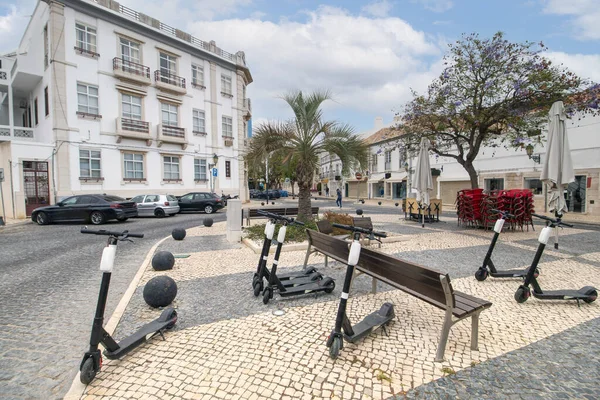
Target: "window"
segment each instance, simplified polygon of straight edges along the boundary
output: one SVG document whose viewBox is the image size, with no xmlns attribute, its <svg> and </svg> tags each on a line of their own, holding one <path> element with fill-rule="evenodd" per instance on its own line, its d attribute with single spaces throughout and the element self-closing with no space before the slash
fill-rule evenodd
<svg viewBox="0 0 600 400">
<path fill-rule="evenodd" d="M 43 34 L 44 57 L 44 67 L 47 68 L 49 64 L 48 49 L 48 26 L 47 23 L 44 27 Z"/>
<path fill-rule="evenodd" d="M 159 53 L 160 57 L 159 63 L 160 69 L 161 81 L 167 83 L 172 84 L 176 84 L 175 80 L 173 76 L 176 75 L 176 57 L 162 52 Z"/>
<path fill-rule="evenodd" d="M 198 181 L 206 181 L 207 179 L 207 161 L 204 159 L 195 159 L 194 162 L 194 172 L 195 180 Z"/>
<path fill-rule="evenodd" d="M 227 178 L 230 178 L 231 176 L 231 162 L 229 161 L 225 161 L 225 174 Z"/>
<path fill-rule="evenodd" d="M 78 111 L 82 113 L 97 115 L 99 114 L 98 103 L 98 87 L 79 83 L 77 84 L 78 102 Z"/>
<path fill-rule="evenodd" d="M 149 195 L 145 197 L 144 203 L 152 203 L 160 201 L 160 196 L 158 195 Z"/>
<path fill-rule="evenodd" d="M 49 114 L 49 96 L 48 87 L 45 87 L 44 92 L 44 100 L 45 112 L 45 116 L 48 116 Z"/>
<path fill-rule="evenodd" d="M 543 183 L 540 179 L 536 178 L 524 178 L 524 188 L 526 189 L 530 189 L 533 193 L 535 195 L 541 195 L 543 192 Z"/>
<path fill-rule="evenodd" d="M 144 155 L 137 153 L 124 153 L 124 167 L 125 179 L 134 180 L 144 180 Z"/>
<path fill-rule="evenodd" d="M 83 50 L 89 53 L 96 53 L 96 29 L 79 23 L 76 23 L 76 45 L 77 49 Z"/>
<path fill-rule="evenodd" d="M 131 62 L 139 64 L 141 63 L 140 52 L 140 47 L 139 43 L 130 40 L 122 37 L 119 38 L 120 41 L 121 57 L 123 61 L 127 62 Z"/>
<path fill-rule="evenodd" d="M 142 120 L 142 98 L 138 96 L 126 94 L 122 94 L 122 117 L 127 119 L 138 120 Z"/>
<path fill-rule="evenodd" d="M 193 111 L 193 132 L 196 133 L 205 133 L 205 115 L 204 111 L 195 109 Z"/>
<path fill-rule="evenodd" d="M 168 103 L 161 103 L 162 117 L 162 121 L 163 125 L 170 126 L 178 126 L 178 106 Z"/>
<path fill-rule="evenodd" d="M 101 151 L 81 149 L 79 150 L 80 170 L 80 177 L 85 178 L 101 178 Z"/>
<path fill-rule="evenodd" d="M 142 203 L 144 199 L 145 195 L 141 195 L 137 196 L 131 199 L 132 202 L 138 203 Z"/>
<path fill-rule="evenodd" d="M 192 65 L 192 85 L 198 87 L 204 87 L 204 70 L 202 66 L 196 65 Z"/>
<path fill-rule="evenodd" d="M 486 191 L 499 190 L 503 190 L 504 188 L 504 179 L 502 178 L 492 178 L 490 179 L 484 179 L 484 188 Z"/>
<path fill-rule="evenodd" d="M 38 111 L 38 99 L 37 96 L 34 100 L 34 111 L 33 109 L 34 115 L 34 122 L 35 126 L 37 126 L 39 122 Z"/>
<path fill-rule="evenodd" d="M 77 203 L 79 196 L 72 196 L 74 197 L 70 197 L 60 202 L 64 205 L 74 205 Z"/>
<path fill-rule="evenodd" d="M 163 159 L 164 173 L 163 180 L 180 180 L 179 167 L 179 157 L 173 156 L 164 156 Z"/>
<path fill-rule="evenodd" d="M 387 171 L 391 170 L 391 160 L 392 152 L 390 151 L 386 151 L 385 154 L 385 170 Z"/>
<path fill-rule="evenodd" d="M 232 137 L 232 118 L 227 116 L 222 116 L 222 135 L 225 137 Z"/>
<path fill-rule="evenodd" d="M 222 74 L 221 75 L 221 92 L 222 94 L 232 96 L 232 79 L 230 75 Z"/>
</svg>

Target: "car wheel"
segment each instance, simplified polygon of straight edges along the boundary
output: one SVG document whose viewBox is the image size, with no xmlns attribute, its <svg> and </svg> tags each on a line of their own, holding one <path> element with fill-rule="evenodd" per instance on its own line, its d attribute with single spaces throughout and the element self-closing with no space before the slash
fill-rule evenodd
<svg viewBox="0 0 600 400">
<path fill-rule="evenodd" d="M 161 218 L 165 217 L 165 213 L 163 209 L 161 208 L 157 208 L 156 210 L 155 208 L 154 214 L 156 217 Z"/>
<path fill-rule="evenodd" d="M 207 214 L 211 214 L 214 210 L 212 205 L 206 205 L 204 209 L 205 213 Z"/>
<path fill-rule="evenodd" d="M 91 213 L 89 218 L 91 223 L 94 225 L 100 225 L 104 223 L 105 221 L 105 217 L 103 213 L 99 211 L 95 211 Z"/>
<path fill-rule="evenodd" d="M 35 220 L 38 225 L 46 225 L 50 222 L 49 221 L 47 214 L 43 212 L 39 212 L 36 216 Z"/>
</svg>

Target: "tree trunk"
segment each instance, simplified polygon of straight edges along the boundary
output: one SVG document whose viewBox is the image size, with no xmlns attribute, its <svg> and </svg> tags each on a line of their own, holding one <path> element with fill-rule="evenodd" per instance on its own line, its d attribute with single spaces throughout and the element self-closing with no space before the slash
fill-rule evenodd
<svg viewBox="0 0 600 400">
<path fill-rule="evenodd" d="M 291 187 L 292 196 L 295 196 L 295 181 L 291 180 L 290 179 Z"/>
<path fill-rule="evenodd" d="M 472 163 L 467 161 L 463 165 L 463 166 L 468 173 L 470 178 L 471 184 L 472 189 L 476 189 L 479 188 L 478 183 L 478 177 L 477 172 L 474 167 Z"/>
<path fill-rule="evenodd" d="M 298 182 L 299 187 L 298 200 L 298 209 L 299 207 L 298 216 L 299 221 L 307 221 L 312 219 L 311 208 L 310 185 L 309 183 L 302 182 Z"/>
</svg>

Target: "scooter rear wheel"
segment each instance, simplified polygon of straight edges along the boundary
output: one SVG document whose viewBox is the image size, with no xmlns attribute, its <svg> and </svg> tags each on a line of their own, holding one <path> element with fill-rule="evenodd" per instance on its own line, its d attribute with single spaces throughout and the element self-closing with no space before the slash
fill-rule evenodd
<svg viewBox="0 0 600 400">
<path fill-rule="evenodd" d="M 597 298 L 598 295 L 596 290 L 594 289 L 589 289 L 585 294 L 590 297 L 588 297 L 583 299 L 583 301 L 589 304 L 590 303 L 594 302 Z"/>
<path fill-rule="evenodd" d="M 475 274 L 475 277 L 477 281 L 484 281 L 488 276 L 488 271 L 483 269 L 478 269 Z"/>
<path fill-rule="evenodd" d="M 311 281 L 315 281 L 323 279 L 323 275 L 319 273 L 317 273 L 311 276 Z"/>
<path fill-rule="evenodd" d="M 88 357 L 83 364 L 81 368 L 80 375 L 80 380 L 82 383 L 87 385 L 93 381 L 96 375 L 97 371 L 95 370 L 94 361 L 92 357 Z"/>
<path fill-rule="evenodd" d="M 173 311 L 169 313 L 167 320 L 169 320 L 177 317 L 177 313 L 175 310 L 171 310 Z M 173 328 L 175 326 L 176 322 L 176 319 L 175 321 L 166 326 L 165 329 L 169 330 Z"/>
<path fill-rule="evenodd" d="M 339 337 L 333 337 L 331 345 L 329 349 L 329 354 L 332 359 L 336 359 L 339 355 L 339 354 L 341 347 L 341 340 L 343 340 Z"/>
</svg>

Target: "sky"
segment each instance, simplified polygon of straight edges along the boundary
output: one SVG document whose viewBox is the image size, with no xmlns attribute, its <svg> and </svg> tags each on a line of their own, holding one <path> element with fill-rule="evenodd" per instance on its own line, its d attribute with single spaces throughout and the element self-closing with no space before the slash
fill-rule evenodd
<svg viewBox="0 0 600 400">
<path fill-rule="evenodd" d="M 291 118 L 289 107 L 280 97 L 291 90 L 329 89 L 335 99 L 324 106 L 325 118 L 351 124 L 358 133 L 372 128 L 375 116 L 382 116 L 385 123 L 391 123 L 394 115 L 411 99 L 411 88 L 423 93 L 431 81 L 441 73 L 443 56 L 449 44 L 459 39 L 462 33 L 476 32 L 482 37 L 489 37 L 501 30 L 511 42 L 541 41 L 549 48 L 546 57 L 563 64 L 581 76 L 600 83 L 600 0 L 383 0 L 367 1 L 345 0 L 154 0 L 120 0 L 121 4 L 152 16 L 167 24 L 185 31 L 205 41 L 215 40 L 218 46 L 229 52 L 244 51 L 254 82 L 248 86 L 247 94 L 252 100 L 254 126 L 267 120 Z M 35 0 L 0 0 L 0 53 L 15 50 L 36 4 Z"/>
</svg>

